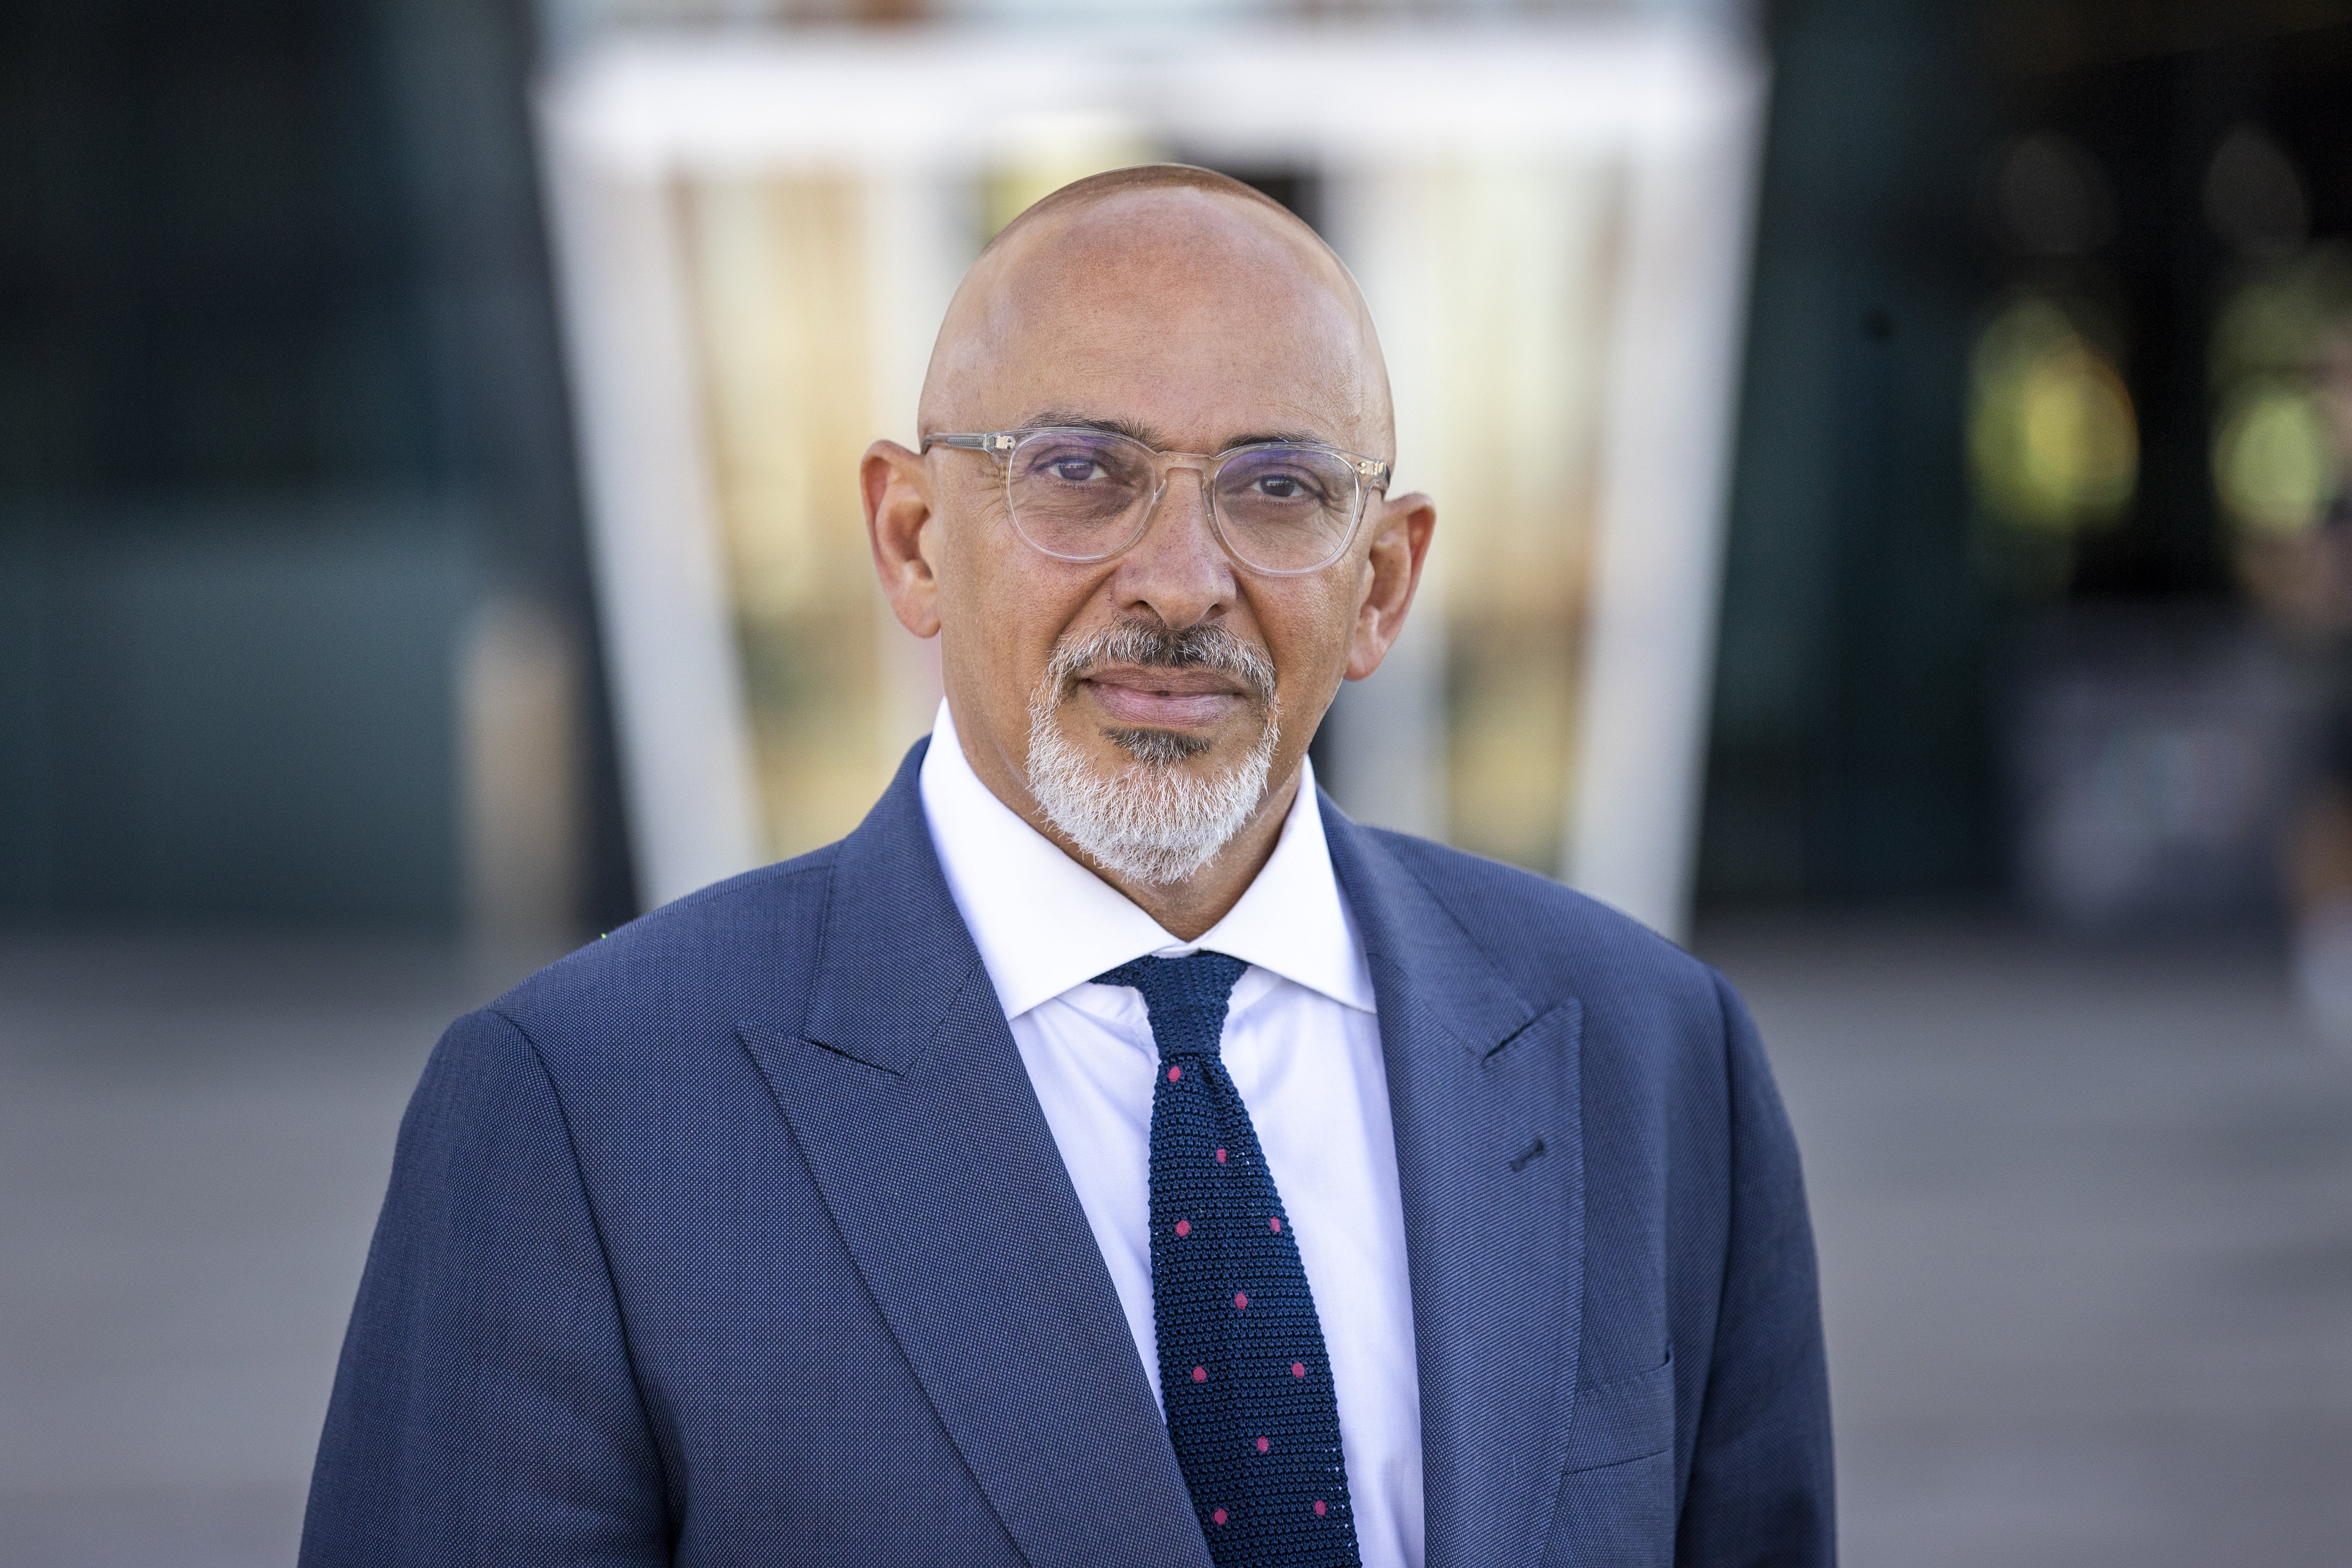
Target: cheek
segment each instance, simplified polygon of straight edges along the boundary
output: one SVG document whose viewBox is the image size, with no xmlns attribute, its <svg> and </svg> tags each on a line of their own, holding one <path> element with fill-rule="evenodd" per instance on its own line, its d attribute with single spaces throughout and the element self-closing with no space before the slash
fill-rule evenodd
<svg viewBox="0 0 2352 1568">
<path fill-rule="evenodd" d="M 999 640 L 1006 621 L 1020 615 L 1016 561 L 1006 548 L 1006 531 L 999 527 L 992 508 L 983 502 L 969 505 L 945 524 L 940 573 L 943 618 L 960 633 L 962 641 L 984 646 Z"/>
<path fill-rule="evenodd" d="M 1286 583 L 1263 597 L 1259 608 L 1263 630 L 1276 658 L 1279 676 L 1286 686 L 1303 685 L 1315 689 L 1336 681 L 1348 658 L 1354 628 L 1353 604 L 1343 585 L 1320 580 Z"/>
<path fill-rule="evenodd" d="M 1091 593 L 1092 580 L 1034 553 L 1006 528 L 993 527 L 984 515 L 950 536 L 951 542 L 941 557 L 940 603 L 947 656 L 961 661 L 983 683 L 992 700 L 1025 704 L 1059 635 L 1077 617 Z"/>
</svg>

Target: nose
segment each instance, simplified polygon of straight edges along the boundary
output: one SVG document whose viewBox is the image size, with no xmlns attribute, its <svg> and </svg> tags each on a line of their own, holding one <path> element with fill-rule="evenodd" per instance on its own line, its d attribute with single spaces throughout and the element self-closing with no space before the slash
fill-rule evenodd
<svg viewBox="0 0 2352 1568">
<path fill-rule="evenodd" d="M 1140 539 L 1119 558 L 1110 585 L 1122 610 L 1147 612 L 1164 625 L 1178 630 L 1215 618 L 1230 606 L 1238 590 L 1233 564 L 1214 533 L 1209 511 L 1206 473 L 1187 466 L 1171 471 Z"/>
</svg>

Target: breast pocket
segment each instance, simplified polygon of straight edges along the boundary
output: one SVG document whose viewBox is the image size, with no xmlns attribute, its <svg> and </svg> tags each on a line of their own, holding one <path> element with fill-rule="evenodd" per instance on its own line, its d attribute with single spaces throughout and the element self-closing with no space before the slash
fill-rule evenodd
<svg viewBox="0 0 2352 1568">
<path fill-rule="evenodd" d="M 1571 1568 L 1666 1568 L 1673 1563 L 1675 1521 L 1675 1380 L 1671 1352 L 1663 1365 L 1578 1388 L 1570 1415 L 1567 1459 L 1544 1562 Z"/>
<path fill-rule="evenodd" d="M 1571 1412 L 1567 1471 L 1572 1473 L 1608 1467 L 1669 1450 L 1674 1441 L 1674 1365 L 1670 1351 L 1666 1361 L 1654 1368 L 1578 1388 Z"/>
</svg>

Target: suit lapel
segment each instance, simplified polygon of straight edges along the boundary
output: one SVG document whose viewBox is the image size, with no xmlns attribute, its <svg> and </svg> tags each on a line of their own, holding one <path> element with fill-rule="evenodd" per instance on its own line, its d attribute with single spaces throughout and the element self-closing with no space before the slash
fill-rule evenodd
<svg viewBox="0 0 2352 1568">
<path fill-rule="evenodd" d="M 1116 1294 L 982 963 L 937 866 L 919 795 L 919 744 L 874 813 L 839 850 L 831 875 L 821 957 L 805 1021 L 779 1028 L 771 1021 L 748 1022 L 739 1033 L 773 1091 L 852 1257 L 944 1426 L 1025 1558 L 1033 1564 L 1160 1563 L 1206 1568 L 1206 1548 Z"/>
<path fill-rule="evenodd" d="M 1583 1207 L 1579 1055 L 1580 1008 L 1575 998 L 1525 999 L 1405 865 L 1324 800 L 1324 819 L 1334 864 L 1364 941 L 1377 1000 L 1397 1147 L 1420 1374 L 1428 1568 L 1534 1563 L 1540 1553 L 1562 1475 L 1580 1330 Z"/>
</svg>

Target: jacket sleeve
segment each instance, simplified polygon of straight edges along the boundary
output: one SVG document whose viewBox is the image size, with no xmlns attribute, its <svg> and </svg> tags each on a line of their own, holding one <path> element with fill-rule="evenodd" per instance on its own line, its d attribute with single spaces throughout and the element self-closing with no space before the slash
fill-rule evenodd
<svg viewBox="0 0 2352 1568">
<path fill-rule="evenodd" d="M 1835 1552 L 1831 1427 L 1814 1252 L 1796 1147 L 1753 1024 L 1737 995 L 1717 980 L 1726 1022 L 1730 1144 L 1728 1241 L 1721 1300 L 1677 1538 L 1679 1568 L 1832 1568 Z"/>
<path fill-rule="evenodd" d="M 509 1020 L 485 1010 L 457 1021 L 435 1050 L 402 1124 L 394 1172 L 344 1345 L 310 1489 L 299 1561 L 303 1568 L 429 1568 L 459 1563 L 611 1568 L 667 1563 L 669 1532 L 661 1464 L 631 1369 L 614 1291 L 555 1089 L 530 1041 Z"/>
</svg>

